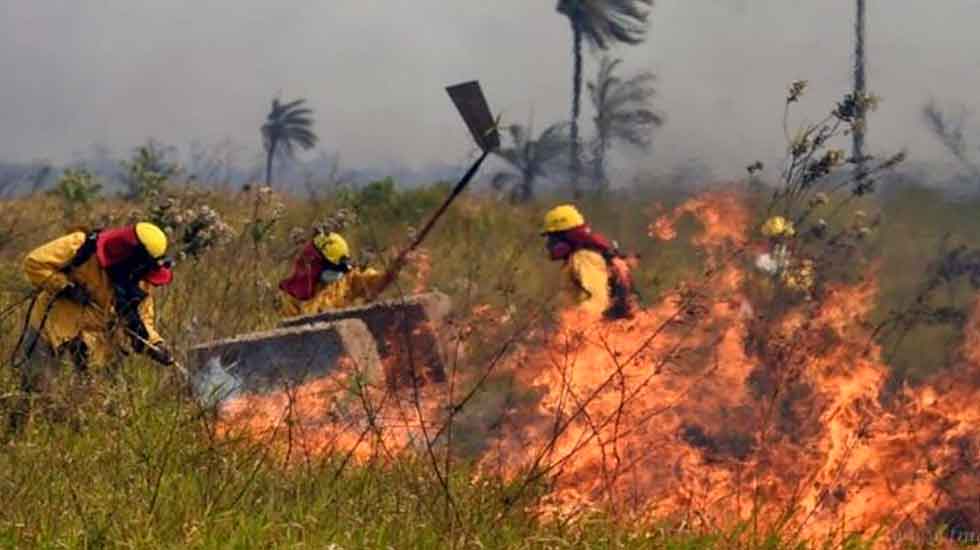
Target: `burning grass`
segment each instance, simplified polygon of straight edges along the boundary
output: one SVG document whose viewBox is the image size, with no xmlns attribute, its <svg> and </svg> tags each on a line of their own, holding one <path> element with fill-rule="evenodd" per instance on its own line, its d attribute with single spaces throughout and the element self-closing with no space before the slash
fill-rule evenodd
<svg viewBox="0 0 980 550">
<path fill-rule="evenodd" d="M 376 461 L 389 463 L 408 454 L 424 452 L 428 434 L 436 432 L 440 427 L 438 390 L 431 385 L 404 391 L 391 391 L 385 380 L 371 380 L 348 359 L 344 359 L 331 374 L 293 387 L 261 394 L 237 396 L 222 404 L 216 425 L 218 437 L 229 439 L 247 438 L 273 450 L 284 464 L 319 462 L 325 457 L 338 456 L 361 463 Z"/>
<path fill-rule="evenodd" d="M 748 271 L 747 245 L 752 239 L 752 218 L 734 193 L 714 193 L 691 199 L 653 223 L 657 235 L 673 238 L 677 219 L 693 214 L 704 229 L 691 238 L 694 246 L 707 252 L 705 275 L 685 284 L 629 321 L 606 322 L 566 310 L 542 343 L 507 354 L 502 367 L 539 399 L 506 410 L 494 439 L 480 458 L 481 476 L 506 478 L 516 485 L 515 502 L 545 486 L 548 492 L 522 502 L 533 510 L 565 521 L 600 514 L 639 522 L 667 518 L 706 532 L 754 522 L 767 533 L 795 540 L 801 537 L 845 543 L 851 536 L 869 536 L 883 528 L 883 544 L 909 532 L 924 533 L 946 522 L 962 532 L 977 528 L 980 514 L 974 507 L 978 486 L 980 390 L 975 374 L 978 336 L 967 334 L 955 392 L 947 379 L 906 392 L 888 408 L 880 402 L 889 374 L 868 322 L 877 297 L 877 270 L 858 284 L 831 283 L 791 308 L 752 302 L 745 291 L 747 280 L 759 275 Z M 441 388 L 396 392 L 350 388 L 350 367 L 337 375 L 269 396 L 243 398 L 231 403 L 222 426 L 243 427 L 252 439 L 275 441 L 278 451 L 306 458 L 340 455 L 362 462 L 391 463 L 408 452 L 432 458 L 438 479 L 448 476 L 451 451 L 442 437 L 453 420 L 453 400 Z M 952 398 L 939 404 L 937 386 Z"/>
<path fill-rule="evenodd" d="M 100 545 L 262 546 L 335 543 L 343 547 L 470 545 L 531 548 L 618 545 L 623 547 L 774 548 L 811 538 L 840 548 L 883 527 L 882 544 L 904 534 L 921 541 L 942 523 L 961 535 L 980 530 L 978 462 L 980 458 L 980 305 L 971 306 L 950 367 L 925 377 L 925 383 L 894 391 L 888 345 L 875 333 L 883 310 L 897 309 L 895 273 L 885 253 L 855 267 L 860 277 L 827 270 L 811 296 L 789 291 L 755 269 L 757 215 L 743 194 L 726 192 L 703 195 L 643 217 L 650 230 L 627 236 L 626 247 L 643 252 L 645 271 L 661 270 L 663 292 L 644 296 L 646 308 L 633 320 L 607 323 L 565 312 L 548 321 L 549 271 L 533 241 L 532 212 L 493 210 L 473 199 L 429 246 L 416 278 L 449 291 L 463 315 L 448 326 L 465 355 L 451 350 L 446 382 L 393 391 L 351 365 L 305 385 L 229 402 L 218 416 L 180 397 L 169 380 L 135 360 L 112 382 L 103 380 L 72 422 L 44 418 L 4 450 L 0 495 L 17 504 L 0 513 L 0 536 L 6 545 Z M 258 244 L 243 241 L 179 267 L 178 285 L 161 302 L 162 329 L 180 344 L 270 325 L 271 314 L 246 304 L 264 304 L 288 254 L 285 230 Z M 298 223 L 315 215 L 288 204 L 284 215 Z M 689 257 L 682 270 L 663 260 L 681 249 Z M 396 223 L 375 237 L 393 244 L 400 228 Z"/>
<path fill-rule="evenodd" d="M 958 385 L 940 377 L 924 387 L 905 390 L 903 399 L 886 408 L 881 402 L 889 372 L 867 322 L 875 305 L 878 277 L 873 271 L 860 284 L 827 284 L 818 295 L 787 309 L 749 302 L 742 289 L 750 276 L 729 251 L 748 241 L 751 229 L 729 194 L 696 198 L 673 211 L 674 218 L 689 212 L 699 217 L 706 228 L 693 242 L 709 251 L 708 276 L 628 322 L 605 324 L 567 314 L 549 344 L 519 361 L 520 379 L 543 392 L 535 409 L 510 412 L 511 429 L 498 444 L 500 456 L 487 461 L 511 476 L 548 479 L 550 511 L 567 518 L 598 508 L 629 517 L 667 517 L 710 529 L 752 520 L 783 536 L 844 542 L 853 533 L 868 535 L 883 529 L 883 546 L 909 532 L 924 533 L 947 521 L 958 532 L 976 532 L 980 525 L 978 472 L 980 468 L 980 398 L 973 336 L 969 332 L 961 353 L 964 362 L 948 374 Z M 658 235 L 673 236 L 669 216 L 652 224 Z M 976 308 L 967 331 L 976 328 Z"/>
</svg>

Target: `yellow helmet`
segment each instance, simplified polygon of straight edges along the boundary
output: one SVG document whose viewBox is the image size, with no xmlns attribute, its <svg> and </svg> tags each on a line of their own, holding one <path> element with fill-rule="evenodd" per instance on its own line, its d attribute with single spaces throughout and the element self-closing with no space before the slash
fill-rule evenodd
<svg viewBox="0 0 980 550">
<path fill-rule="evenodd" d="M 576 228 L 585 224 L 584 216 L 573 205 L 568 204 L 558 206 L 548 211 L 544 217 L 544 224 L 541 233 L 545 234 L 564 231 Z"/>
<path fill-rule="evenodd" d="M 795 230 L 791 221 L 787 220 L 781 216 L 775 216 L 768 219 L 762 226 L 761 231 L 766 237 L 778 237 L 780 236 L 791 237 L 795 235 Z"/>
<path fill-rule="evenodd" d="M 135 229 L 137 238 L 152 258 L 158 259 L 164 256 L 168 246 L 168 242 L 166 234 L 157 226 L 151 223 L 142 222 L 136 224 Z"/>
<path fill-rule="evenodd" d="M 314 236 L 314 245 L 329 262 L 339 265 L 349 259 L 350 253 L 348 244 L 343 237 L 336 233 L 322 233 Z"/>
</svg>

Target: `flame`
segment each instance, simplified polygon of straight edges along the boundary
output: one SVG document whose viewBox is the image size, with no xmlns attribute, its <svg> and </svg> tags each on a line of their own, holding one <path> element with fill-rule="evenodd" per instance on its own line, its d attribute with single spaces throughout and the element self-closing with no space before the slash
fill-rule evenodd
<svg viewBox="0 0 980 550">
<path fill-rule="evenodd" d="M 566 516 L 597 508 L 628 517 L 671 517 L 709 528 L 739 520 L 759 519 L 785 535 L 841 538 L 849 532 L 870 532 L 880 527 L 890 528 L 893 542 L 901 534 L 925 537 L 942 510 L 965 528 L 980 528 L 980 473 L 980 304 L 976 310 L 963 351 L 964 365 L 953 377 L 904 394 L 903 404 L 885 408 L 880 399 L 889 371 L 866 326 L 878 290 L 874 271 L 859 285 L 830 287 L 819 301 L 801 303 L 783 312 L 758 314 L 741 290 L 747 274 L 734 251 L 747 249 L 752 219 L 735 194 L 711 193 L 687 202 L 655 221 L 650 232 L 664 239 L 681 216 L 692 213 L 704 227 L 692 240 L 710 254 L 706 280 L 693 282 L 628 321 L 602 322 L 567 311 L 547 345 L 522 357 L 513 372 L 522 383 L 541 392 L 534 410 L 509 410 L 508 429 L 496 444 L 496 454 L 483 462 L 487 471 L 549 482 L 553 490 L 544 510 Z"/>
<path fill-rule="evenodd" d="M 265 444 L 289 464 L 332 456 L 341 456 L 361 462 L 378 459 L 387 461 L 409 452 L 424 449 L 438 429 L 438 401 L 433 390 L 425 387 L 399 392 L 392 392 L 385 380 L 374 380 L 346 357 L 331 374 L 288 388 L 261 394 L 249 394 L 232 397 L 222 406 L 216 431 L 221 438 L 236 440 L 240 439 Z"/>
<path fill-rule="evenodd" d="M 677 236 L 677 232 L 675 226 L 676 221 L 665 216 L 661 216 L 648 226 L 648 235 L 652 238 L 657 238 L 661 240 L 668 241 L 674 240 Z"/>
<path fill-rule="evenodd" d="M 829 287 L 819 298 L 777 307 L 751 302 L 743 290 L 749 277 L 762 276 L 749 270 L 753 218 L 736 193 L 709 193 L 685 202 L 650 225 L 651 237 L 676 239 L 675 222 L 692 214 L 703 226 L 691 239 L 707 253 L 708 268 L 702 278 L 688 282 L 627 321 L 603 321 L 577 311 L 566 311 L 543 345 L 513 354 L 508 365 L 517 381 L 540 396 L 532 405 L 513 405 L 500 432 L 481 461 L 482 473 L 547 484 L 551 490 L 540 509 L 566 517 L 597 508 L 623 518 L 674 519 L 709 529 L 749 519 L 785 535 L 839 540 L 849 533 L 888 529 L 882 548 L 910 537 L 921 542 L 939 520 L 959 528 L 980 530 L 980 304 L 979 298 L 967 327 L 959 365 L 921 387 L 904 389 L 892 404 L 881 401 L 889 371 L 867 322 L 878 292 L 876 268 L 858 285 Z M 431 385 L 406 395 L 360 381 L 358 371 L 349 364 L 329 376 L 288 391 L 236 398 L 225 410 L 222 432 L 271 441 L 289 457 L 347 453 L 359 460 L 398 457 L 427 443 L 442 421 L 439 390 Z M 495 314 L 490 308 L 478 307 L 474 316 Z"/>
<path fill-rule="evenodd" d="M 744 208 L 738 195 L 733 192 L 712 192 L 686 201 L 669 213 L 660 215 L 648 227 L 648 236 L 667 241 L 677 238 L 676 224 L 684 215 L 693 215 L 703 224 L 703 231 L 694 238 L 694 244 L 700 247 L 717 248 L 727 242 L 744 242 L 750 217 L 748 211 Z M 663 207 L 658 204 L 650 212 L 659 215 Z"/>
</svg>

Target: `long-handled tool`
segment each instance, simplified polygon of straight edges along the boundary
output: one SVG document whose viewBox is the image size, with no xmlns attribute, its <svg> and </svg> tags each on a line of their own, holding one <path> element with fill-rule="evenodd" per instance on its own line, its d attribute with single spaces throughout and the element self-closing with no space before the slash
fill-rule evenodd
<svg viewBox="0 0 980 550">
<path fill-rule="evenodd" d="M 430 218 L 410 244 L 400 252 L 386 272 L 385 277 L 375 293 L 379 296 L 396 278 L 398 273 L 405 263 L 408 255 L 418 248 L 431 230 L 456 198 L 465 190 L 488 155 L 500 146 L 500 139 L 493 116 L 478 82 L 473 81 L 447 87 L 447 91 L 482 151 L 481 155 L 457 183 L 448 197 Z"/>
</svg>

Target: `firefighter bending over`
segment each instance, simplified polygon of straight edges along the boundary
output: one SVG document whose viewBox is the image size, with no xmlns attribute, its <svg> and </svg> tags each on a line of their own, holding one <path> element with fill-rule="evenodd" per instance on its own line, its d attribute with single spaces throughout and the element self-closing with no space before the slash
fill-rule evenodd
<svg viewBox="0 0 980 550">
<path fill-rule="evenodd" d="M 345 239 L 336 233 L 318 233 L 303 249 L 295 260 L 291 275 L 280 282 L 279 287 L 282 292 L 281 313 L 286 317 L 317 314 L 332 310 L 359 305 L 374 300 L 384 284 L 386 274 L 372 268 L 358 268 L 351 265 L 350 249 Z"/>
<path fill-rule="evenodd" d="M 24 357 L 21 372 L 23 389 L 29 392 L 44 391 L 63 360 L 69 360 L 78 371 L 104 366 L 111 361 L 115 352 L 126 354 L 133 352 L 144 353 L 157 362 L 169 366 L 176 362 L 155 328 L 152 289 L 172 282 L 170 263 L 164 259 L 168 240 L 161 229 L 151 223 L 139 223 L 134 225 L 91 232 L 75 232 L 42 245 L 28 254 L 23 265 L 25 275 L 38 294 L 30 312 L 29 329 L 22 342 Z"/>
</svg>

